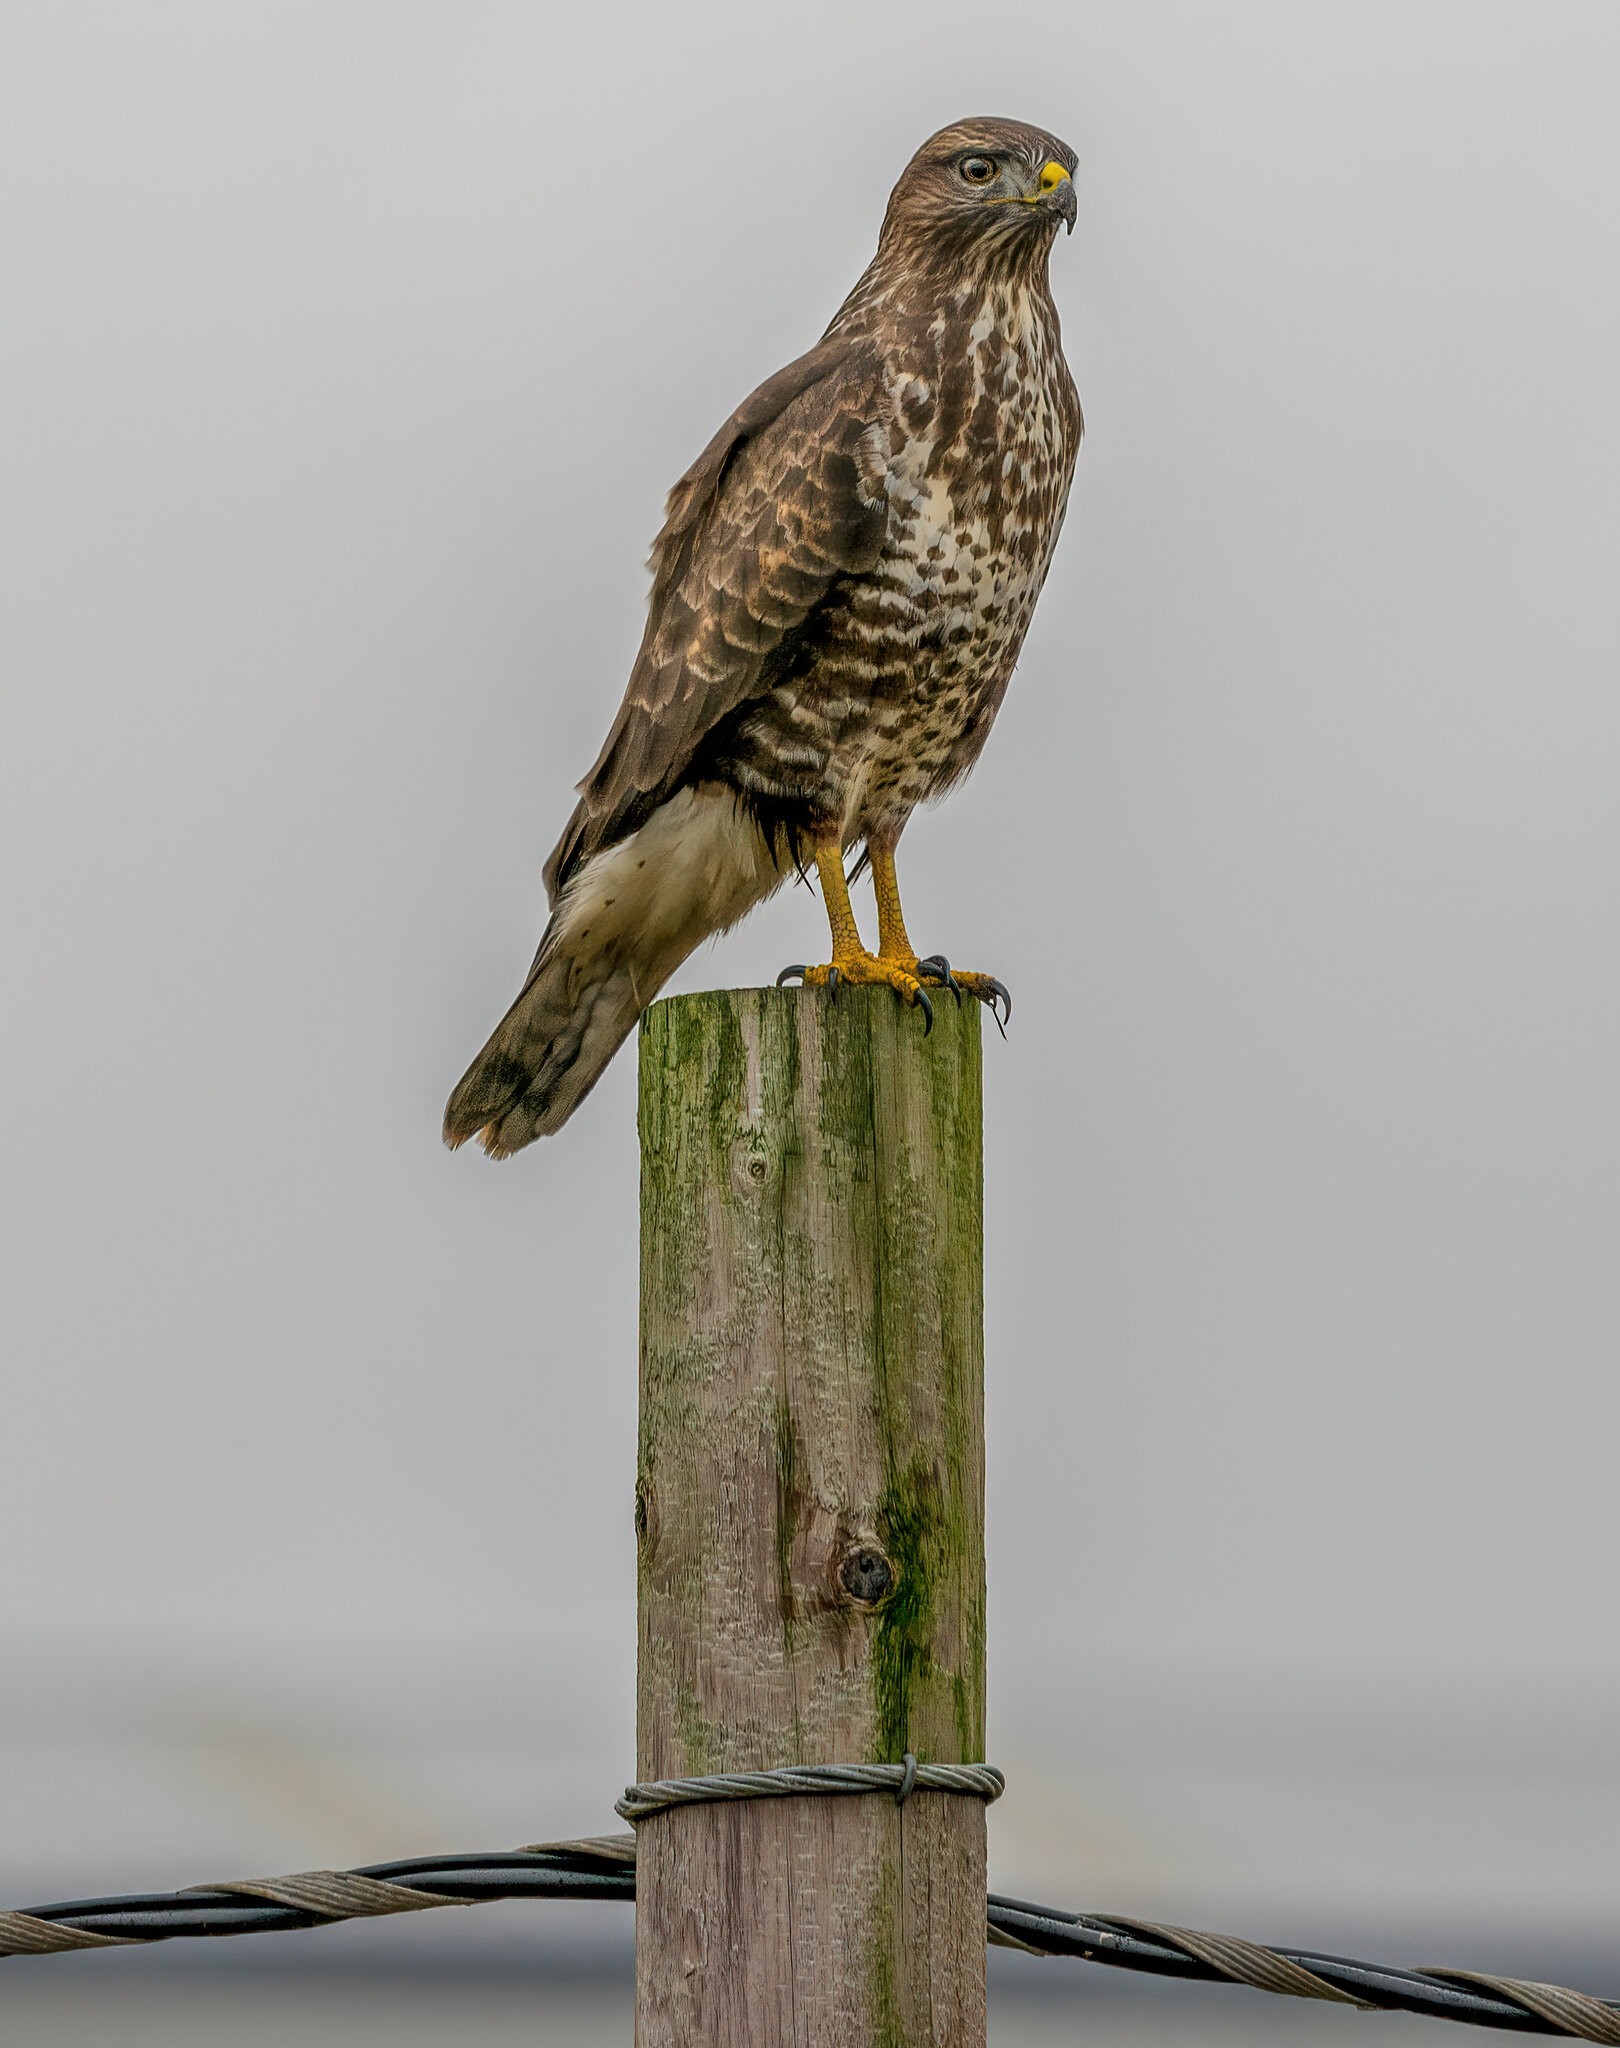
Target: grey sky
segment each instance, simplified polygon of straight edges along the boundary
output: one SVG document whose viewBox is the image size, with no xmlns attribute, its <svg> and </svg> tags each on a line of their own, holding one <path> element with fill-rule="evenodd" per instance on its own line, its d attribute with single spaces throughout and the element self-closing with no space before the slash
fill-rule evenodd
<svg viewBox="0 0 1620 2048">
<path fill-rule="evenodd" d="M 370 1656 L 579 1655 L 577 1702 L 607 1758 L 629 1763 L 636 1198 L 630 1055 L 563 1134 L 501 1168 L 439 1148 L 441 1101 L 514 989 L 542 915 L 538 870 L 614 709 L 637 637 L 661 495 L 735 400 L 814 337 L 868 255 L 892 178 L 932 127 L 978 110 L 1041 121 L 1078 148 L 1081 218 L 1053 273 L 1089 426 L 1066 534 L 1012 694 L 976 779 L 911 831 L 901 855 L 912 932 L 1013 985 L 1014 1031 L 987 1047 L 993 1718 L 1032 1769 L 1058 1754 L 1095 1674 L 1401 1675 L 1452 1683 L 1505 1658 L 1532 1700 L 1620 1680 L 1615 1452 L 1620 1413 L 1620 807 L 1620 265 L 1620 9 L 1600 4 L 878 5 L 14 5 L 0 23 L 0 381 L 6 1061 L 0 1551 L 0 1641 L 110 1673 L 135 1644 L 193 1670 L 239 1653 L 333 1675 Z M 817 951 L 820 906 L 793 890 L 688 969 L 682 985 L 756 980 Z"/>
</svg>

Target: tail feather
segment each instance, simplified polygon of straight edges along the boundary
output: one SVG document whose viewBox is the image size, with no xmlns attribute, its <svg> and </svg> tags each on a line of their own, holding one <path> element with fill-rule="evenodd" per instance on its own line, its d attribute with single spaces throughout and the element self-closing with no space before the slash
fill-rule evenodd
<svg viewBox="0 0 1620 2048">
<path fill-rule="evenodd" d="M 636 977 L 623 966 L 603 963 L 588 989 L 571 994 L 570 961 L 554 953 L 535 973 L 450 1098 L 445 1115 L 444 1138 L 453 1149 L 476 1135 L 491 1158 L 506 1158 L 537 1137 L 555 1132 L 579 1104 L 636 1023 L 644 1002 Z"/>
<path fill-rule="evenodd" d="M 476 1135 L 491 1157 L 503 1158 L 560 1128 L 578 1106 L 670 975 L 702 940 L 730 926 L 779 884 L 783 872 L 760 826 L 729 790 L 707 786 L 677 793 L 634 834 L 585 861 L 557 905 L 524 988 L 450 1097 L 444 1121 L 444 1139 L 453 1149 Z"/>
</svg>

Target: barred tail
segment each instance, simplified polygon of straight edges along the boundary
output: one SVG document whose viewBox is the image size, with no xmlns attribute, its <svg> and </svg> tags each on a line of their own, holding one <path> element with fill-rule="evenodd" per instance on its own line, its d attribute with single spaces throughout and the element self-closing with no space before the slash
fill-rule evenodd
<svg viewBox="0 0 1620 2048">
<path fill-rule="evenodd" d="M 505 1158 L 539 1137 L 557 1132 L 586 1095 L 666 980 L 702 940 L 730 926 L 780 883 L 782 874 L 767 838 L 729 789 L 708 785 L 678 792 L 634 834 L 589 858 L 560 898 L 525 986 L 450 1098 L 444 1121 L 444 1141 L 454 1148 L 477 1135 L 490 1157 Z"/>
</svg>

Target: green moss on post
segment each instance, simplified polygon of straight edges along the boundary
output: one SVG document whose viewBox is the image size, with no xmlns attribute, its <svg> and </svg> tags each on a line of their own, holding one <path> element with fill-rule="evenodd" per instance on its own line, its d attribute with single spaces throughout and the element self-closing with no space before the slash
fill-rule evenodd
<svg viewBox="0 0 1620 2048">
<path fill-rule="evenodd" d="M 937 998 L 933 1035 L 885 990 L 715 992 L 655 1004 L 641 1032 L 642 1240 L 641 1422 L 637 1485 L 639 1557 L 638 1775 L 645 1778 L 806 1762 L 982 1760 L 985 1695 L 982 1368 L 982 1164 L 979 1013 Z M 638 2047 L 886 2048 L 983 2043 L 984 1814 L 976 1801 L 920 1792 L 902 1809 L 886 1798 L 780 1800 L 680 1808 L 642 1825 L 638 1882 Z"/>
</svg>

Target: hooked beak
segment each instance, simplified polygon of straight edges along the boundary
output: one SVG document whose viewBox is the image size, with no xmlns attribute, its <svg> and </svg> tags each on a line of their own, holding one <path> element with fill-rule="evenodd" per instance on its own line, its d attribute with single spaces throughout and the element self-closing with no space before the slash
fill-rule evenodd
<svg viewBox="0 0 1620 2048">
<path fill-rule="evenodd" d="M 1077 216 L 1077 194 L 1070 174 L 1066 167 L 1054 159 L 1047 162 L 1042 171 L 1040 179 L 1040 196 L 1036 202 L 1043 210 L 1055 212 L 1065 225 L 1066 232 L 1072 234 Z"/>
</svg>

